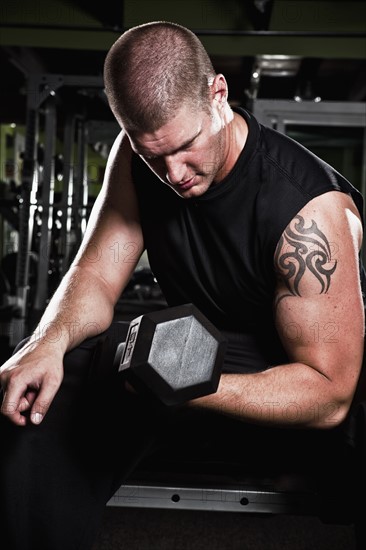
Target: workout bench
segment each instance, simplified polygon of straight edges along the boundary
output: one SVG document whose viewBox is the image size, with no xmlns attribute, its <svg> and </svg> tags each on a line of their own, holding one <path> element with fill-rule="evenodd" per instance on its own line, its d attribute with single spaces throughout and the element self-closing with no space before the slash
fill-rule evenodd
<svg viewBox="0 0 366 550">
<path fill-rule="evenodd" d="M 109 501 L 107 506 L 134 508 L 149 508 L 242 513 L 260 515 L 279 515 L 316 517 L 325 524 L 334 525 L 348 525 L 354 528 L 358 550 L 365 550 L 366 544 L 364 495 L 365 491 L 365 420 L 366 404 L 360 408 L 358 432 L 360 436 L 359 455 L 356 459 L 355 468 L 359 492 L 355 493 L 355 487 L 348 487 L 341 473 L 329 483 L 320 489 L 311 475 L 303 471 L 281 472 L 274 475 L 264 471 L 259 475 L 247 474 L 238 462 L 231 462 L 229 456 L 226 462 L 213 463 L 171 459 L 162 460 L 159 454 L 149 462 L 149 458 L 144 460 L 127 481 L 120 487 Z"/>
<path fill-rule="evenodd" d="M 108 506 L 175 509 L 186 510 L 241 512 L 248 513 L 267 514 L 318 515 L 320 505 L 318 496 L 314 493 L 300 489 L 279 490 L 266 479 L 257 480 L 257 486 L 252 482 L 231 486 L 225 483 L 220 484 L 219 480 L 210 484 L 201 484 L 190 482 L 188 478 L 186 482 L 165 484 L 157 480 L 148 482 L 144 479 L 135 478 L 120 487 L 108 503 Z"/>
<path fill-rule="evenodd" d="M 203 473 L 204 463 L 196 472 L 180 473 L 178 464 L 175 472 L 167 473 L 163 465 L 160 471 L 138 468 L 129 480 L 120 487 L 106 505 L 115 507 L 168 509 L 242 513 L 260 515 L 280 515 L 318 517 L 323 524 L 348 525 L 354 527 L 357 550 L 366 549 L 365 528 L 362 513 L 362 502 L 357 502 L 360 507 L 360 515 L 358 519 L 350 515 L 350 510 L 354 508 L 359 497 L 350 491 L 344 494 L 342 484 L 335 480 L 334 485 L 329 494 L 321 494 L 314 485 L 313 480 L 305 475 L 292 473 L 275 478 L 267 477 L 265 471 L 261 477 L 248 477 L 244 475 L 230 480 L 231 463 L 222 464 L 222 469 L 227 473 L 220 476 L 208 476 Z"/>
</svg>

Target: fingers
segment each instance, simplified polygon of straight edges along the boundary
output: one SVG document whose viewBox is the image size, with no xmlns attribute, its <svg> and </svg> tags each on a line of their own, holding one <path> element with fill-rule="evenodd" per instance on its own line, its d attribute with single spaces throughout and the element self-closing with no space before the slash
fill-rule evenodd
<svg viewBox="0 0 366 550">
<path fill-rule="evenodd" d="M 3 402 L 1 408 L 1 413 L 6 416 L 15 424 L 20 426 L 24 426 L 27 422 L 26 417 L 22 413 L 26 406 L 26 399 L 23 394 L 26 392 L 26 387 L 20 387 L 13 390 L 9 385 L 8 389 L 4 393 L 4 397 Z"/>
<path fill-rule="evenodd" d="M 28 410 L 30 410 L 37 396 L 37 392 L 33 390 L 28 390 L 30 391 L 27 391 L 25 396 L 21 398 L 19 405 L 19 411 L 23 413 L 27 411 Z"/>
<path fill-rule="evenodd" d="M 33 423 L 37 425 L 41 423 L 50 406 L 57 391 L 60 385 L 61 381 L 53 377 L 44 376 L 40 383 L 23 382 L 23 384 L 15 384 L 10 381 L 4 393 L 4 399 L 1 408 L 1 413 L 8 417 L 10 421 L 19 426 L 25 426 L 29 420 Z"/>
<path fill-rule="evenodd" d="M 52 384 L 43 384 L 32 406 L 31 411 L 30 418 L 33 424 L 37 425 L 41 423 L 49 408 L 51 404 L 58 389 L 59 385 L 56 386 Z"/>
</svg>

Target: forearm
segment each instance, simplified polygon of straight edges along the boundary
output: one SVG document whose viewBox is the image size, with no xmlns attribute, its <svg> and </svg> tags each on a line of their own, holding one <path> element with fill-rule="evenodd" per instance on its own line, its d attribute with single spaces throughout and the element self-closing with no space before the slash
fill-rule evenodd
<svg viewBox="0 0 366 550">
<path fill-rule="evenodd" d="M 38 325 L 31 336 L 31 342 L 41 342 L 46 345 L 58 348 L 63 353 L 73 348 L 86 338 L 91 337 L 107 329 L 113 318 L 114 303 L 104 280 L 94 271 L 76 266 L 70 269 L 60 284 L 47 307 Z"/>
<path fill-rule="evenodd" d="M 301 363 L 292 363 L 271 368 L 263 372 L 252 374 L 222 374 L 217 392 L 190 402 L 191 406 L 208 408 L 229 416 L 251 423 L 286 427 L 295 426 L 302 428 L 331 428 L 337 425 L 343 418 L 348 406 L 336 397 L 333 390 L 331 381 L 314 369 Z"/>
</svg>

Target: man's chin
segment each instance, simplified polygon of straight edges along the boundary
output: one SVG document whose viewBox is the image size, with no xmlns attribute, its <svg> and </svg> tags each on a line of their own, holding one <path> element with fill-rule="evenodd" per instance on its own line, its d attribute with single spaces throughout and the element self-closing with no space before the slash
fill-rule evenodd
<svg viewBox="0 0 366 550">
<path fill-rule="evenodd" d="M 209 188 L 211 183 L 201 177 L 199 181 L 195 183 L 191 186 L 184 188 L 184 186 L 171 186 L 172 189 L 181 197 L 185 199 L 193 198 L 202 196 Z"/>
<path fill-rule="evenodd" d="M 173 190 L 181 197 L 185 199 L 188 199 L 197 197 L 201 196 L 204 192 L 198 185 L 186 190 L 185 190 L 178 187 Z"/>
</svg>

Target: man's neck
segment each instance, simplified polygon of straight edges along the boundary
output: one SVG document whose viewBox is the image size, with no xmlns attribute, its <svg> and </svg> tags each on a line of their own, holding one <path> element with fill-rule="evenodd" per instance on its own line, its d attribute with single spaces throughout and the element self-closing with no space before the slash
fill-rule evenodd
<svg viewBox="0 0 366 550">
<path fill-rule="evenodd" d="M 235 165 L 245 145 L 248 135 L 248 126 L 244 118 L 239 114 L 230 110 L 231 116 L 227 116 L 226 119 L 230 121 L 224 126 L 223 131 L 225 133 L 224 138 L 224 142 L 226 144 L 226 152 L 225 161 L 222 169 L 216 176 L 215 181 L 218 183 L 224 179 L 231 171 Z"/>
</svg>

